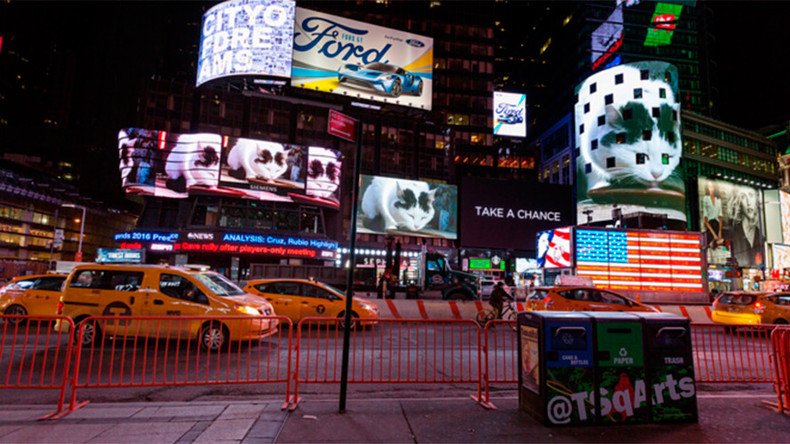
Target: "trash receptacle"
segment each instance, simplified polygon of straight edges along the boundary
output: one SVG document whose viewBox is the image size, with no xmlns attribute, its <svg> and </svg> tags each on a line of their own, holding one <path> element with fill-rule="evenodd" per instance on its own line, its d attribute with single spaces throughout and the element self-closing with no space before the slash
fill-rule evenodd
<svg viewBox="0 0 790 444">
<path fill-rule="evenodd" d="M 646 385 L 642 319 L 630 313 L 608 312 L 587 313 L 594 318 L 595 330 L 595 378 L 597 390 L 598 419 L 601 424 L 631 424 L 648 422 L 650 410 Z"/>
<path fill-rule="evenodd" d="M 518 348 L 519 364 L 519 406 L 546 425 L 585 425 L 594 423 L 594 386 L 592 325 L 590 317 L 584 314 L 567 312 L 520 312 L 517 317 L 519 344 Z"/>
<path fill-rule="evenodd" d="M 697 422 L 698 418 L 690 323 L 687 318 L 669 313 L 641 313 L 637 315 L 644 321 L 647 384 L 649 397 L 651 401 L 651 421 L 656 423 L 675 422 Z"/>
</svg>

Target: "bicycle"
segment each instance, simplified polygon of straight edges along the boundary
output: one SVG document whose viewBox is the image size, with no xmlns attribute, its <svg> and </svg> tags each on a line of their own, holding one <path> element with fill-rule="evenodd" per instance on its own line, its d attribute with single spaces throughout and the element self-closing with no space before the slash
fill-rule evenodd
<svg viewBox="0 0 790 444">
<path fill-rule="evenodd" d="M 509 301 L 503 308 L 500 318 L 497 318 L 497 311 L 493 308 L 479 312 L 476 317 L 476 321 L 481 327 L 485 327 L 489 321 L 500 319 L 506 321 L 512 321 L 510 326 L 515 332 L 517 328 L 515 323 L 516 317 L 516 301 Z"/>
</svg>

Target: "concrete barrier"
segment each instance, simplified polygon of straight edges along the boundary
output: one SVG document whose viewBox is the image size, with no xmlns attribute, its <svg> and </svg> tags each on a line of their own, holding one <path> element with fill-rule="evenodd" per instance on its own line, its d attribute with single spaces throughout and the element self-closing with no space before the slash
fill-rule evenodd
<svg viewBox="0 0 790 444">
<path fill-rule="evenodd" d="M 460 301 L 387 299 L 368 299 L 379 307 L 381 319 L 421 319 L 432 320 L 455 319 L 475 319 L 478 312 L 482 310 L 488 310 L 490 306 L 487 301 Z M 690 319 L 692 323 L 711 323 L 711 312 L 709 306 L 697 305 L 658 305 L 658 309 L 663 312 L 678 314 Z M 524 302 L 518 302 L 518 310 L 522 311 L 524 307 Z"/>
</svg>

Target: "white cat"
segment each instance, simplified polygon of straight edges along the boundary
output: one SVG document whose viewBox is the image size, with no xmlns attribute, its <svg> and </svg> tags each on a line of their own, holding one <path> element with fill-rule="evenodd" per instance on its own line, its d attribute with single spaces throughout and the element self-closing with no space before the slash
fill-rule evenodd
<svg viewBox="0 0 790 444">
<path fill-rule="evenodd" d="M 282 144 L 271 142 L 239 138 L 228 154 L 227 162 L 230 169 L 230 175 L 239 179 L 253 178 L 272 181 L 283 175 L 288 169 L 287 157 L 289 152 Z"/>
<path fill-rule="evenodd" d="M 418 231 L 424 228 L 433 218 L 435 214 L 434 203 L 436 189 L 430 191 L 429 184 L 422 182 L 375 177 L 365 191 L 362 200 L 361 207 L 364 214 L 369 221 L 380 217 L 385 231 L 397 230 L 412 231 Z"/>
<path fill-rule="evenodd" d="M 340 184 L 342 162 L 340 153 L 334 150 L 320 147 L 309 147 L 309 162 L 307 168 L 307 194 L 313 196 L 327 199 L 333 197 Z"/>
<path fill-rule="evenodd" d="M 681 155 L 680 126 L 679 118 L 680 106 L 669 83 L 661 79 L 644 79 L 640 67 L 621 65 L 607 70 L 590 78 L 583 83 L 578 93 L 579 98 L 575 108 L 579 151 L 578 168 L 583 169 L 587 177 L 588 191 L 609 186 L 614 179 L 634 179 L 651 188 L 658 188 L 660 183 L 667 179 L 678 166 Z"/>
<path fill-rule="evenodd" d="M 201 133 L 203 134 L 185 134 L 179 135 L 176 144 L 169 153 L 165 167 L 165 171 L 168 177 L 168 187 L 175 191 L 184 192 L 189 188 L 197 185 L 214 188 L 218 186 L 221 138 L 218 134 Z"/>
</svg>

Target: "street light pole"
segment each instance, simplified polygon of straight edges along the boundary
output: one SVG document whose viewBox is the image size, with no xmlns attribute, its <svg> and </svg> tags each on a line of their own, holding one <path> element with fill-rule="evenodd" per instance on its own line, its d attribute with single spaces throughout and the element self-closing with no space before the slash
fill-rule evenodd
<svg viewBox="0 0 790 444">
<path fill-rule="evenodd" d="M 62 204 L 61 207 L 73 208 L 77 208 L 81 209 L 82 213 L 80 230 L 80 234 L 77 253 L 75 255 L 75 262 L 82 262 L 82 247 L 83 243 L 84 231 L 86 212 L 86 207 L 84 206 L 73 204 Z"/>
</svg>

